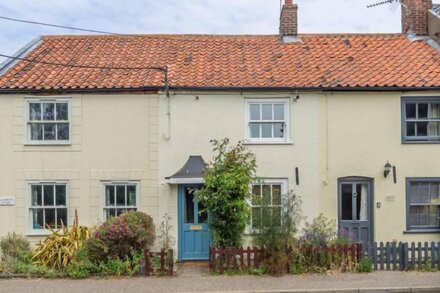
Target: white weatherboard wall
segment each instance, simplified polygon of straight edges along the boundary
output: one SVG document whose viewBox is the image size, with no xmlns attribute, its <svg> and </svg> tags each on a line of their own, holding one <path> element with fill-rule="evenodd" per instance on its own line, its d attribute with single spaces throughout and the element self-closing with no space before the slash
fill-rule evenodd
<svg viewBox="0 0 440 293">
<path fill-rule="evenodd" d="M 103 181 L 139 181 L 140 201 L 140 210 L 152 215 L 156 224 L 159 218 L 158 209 L 159 204 L 158 191 L 158 95 L 126 95 L 74 95 L 52 96 L 50 98 L 62 97 L 71 99 L 72 144 L 67 146 L 43 146 L 25 145 L 25 98 L 31 96 L 19 95 L 0 95 L 0 196 L 13 196 L 16 203 L 12 206 L 0 206 L 0 236 L 12 231 L 25 234 L 29 233 L 28 214 L 28 195 L 26 191 L 27 182 L 36 180 L 49 181 L 60 180 L 68 182 L 69 194 L 69 219 L 72 224 L 75 209 L 78 210 L 80 224 L 93 225 L 102 221 L 103 196 Z M 37 241 L 40 236 L 30 236 L 31 241 Z"/>
<path fill-rule="evenodd" d="M 300 93 L 300 99 L 295 102 L 294 96 L 272 93 L 263 94 L 241 93 L 220 93 L 212 94 L 196 93 L 171 95 L 171 97 L 159 96 L 160 109 L 159 122 L 160 127 L 159 180 L 161 180 L 160 195 L 160 214 L 168 213 L 173 218 L 173 226 L 177 229 L 177 191 L 176 186 L 165 184 L 164 178 L 173 174 L 185 163 L 189 155 L 202 155 L 205 160 L 211 160 L 213 155 L 210 140 L 227 137 L 234 143 L 245 138 L 245 98 L 262 98 L 266 99 L 290 97 L 292 144 L 247 145 L 257 156 L 258 176 L 265 178 L 288 178 L 289 189 L 302 196 L 304 213 L 309 220 L 321 213 L 332 219 L 337 219 L 337 178 L 352 176 L 361 176 L 374 178 L 374 236 L 376 241 L 440 241 L 440 234 L 406 234 L 406 206 L 405 177 L 440 177 L 440 166 L 432 159 L 440 156 L 440 145 L 405 145 L 401 143 L 401 93 Z M 397 184 L 393 183 L 391 174 L 386 180 L 383 176 L 383 167 L 388 159 L 397 169 Z M 300 185 L 295 185 L 295 167 L 299 167 Z M 376 208 L 377 201 L 381 203 L 382 208 Z M 425 95 L 440 95 L 438 92 Z"/>
</svg>

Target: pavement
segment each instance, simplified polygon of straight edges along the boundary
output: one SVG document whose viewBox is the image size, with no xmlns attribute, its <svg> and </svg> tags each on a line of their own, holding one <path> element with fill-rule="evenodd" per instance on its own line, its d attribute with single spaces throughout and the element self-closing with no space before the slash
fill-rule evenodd
<svg viewBox="0 0 440 293">
<path fill-rule="evenodd" d="M 189 269 L 185 274 L 185 270 L 177 277 L 140 277 L 136 278 L 104 279 L 91 278 L 83 280 L 57 279 L 53 280 L 47 279 L 0 279 L 0 293 L 13 293 L 17 292 L 42 293 L 101 292 L 105 293 L 172 292 L 238 292 L 242 293 L 255 292 L 279 293 L 293 292 L 321 293 L 340 292 L 346 293 L 395 292 L 440 292 L 440 273 L 384 271 L 367 274 L 350 273 L 331 275 L 320 275 L 316 274 L 304 275 L 288 275 L 281 277 L 259 276 L 212 276 L 208 274 L 198 274 Z"/>
</svg>

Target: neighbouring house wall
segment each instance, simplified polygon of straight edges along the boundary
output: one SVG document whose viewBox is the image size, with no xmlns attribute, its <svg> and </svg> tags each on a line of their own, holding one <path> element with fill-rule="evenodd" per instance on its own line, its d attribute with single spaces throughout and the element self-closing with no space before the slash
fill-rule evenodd
<svg viewBox="0 0 440 293">
<path fill-rule="evenodd" d="M 431 12 L 428 13 L 429 31 L 429 36 L 435 40 L 440 43 L 440 17 L 436 15 L 435 15 Z"/>
<path fill-rule="evenodd" d="M 71 98 L 71 146 L 45 146 L 25 145 L 25 98 L 30 96 L 18 95 L 0 95 L 0 196 L 10 196 L 15 198 L 15 206 L 0 206 L 0 236 L 12 231 L 29 235 L 28 202 L 29 195 L 26 191 L 28 181 L 37 181 L 63 180 L 68 182 L 69 198 L 69 222 L 73 223 L 74 209 L 78 210 L 80 224 L 93 225 L 102 222 L 104 196 L 103 181 L 135 181 L 139 183 L 139 209 L 151 215 L 156 223 L 158 222 L 158 135 L 158 95 L 140 95 L 65 95 L 60 98 Z M 30 236 L 31 241 L 37 241 L 41 236 Z"/>
<path fill-rule="evenodd" d="M 440 153 L 439 145 L 407 145 L 401 143 L 401 97 L 409 94 L 394 93 L 300 93 L 300 99 L 294 100 L 295 95 L 270 93 L 262 94 L 230 93 L 205 94 L 201 93 L 172 95 L 169 99 L 164 96 L 160 96 L 160 159 L 159 178 L 161 182 L 160 193 L 160 214 L 168 213 L 173 218 L 174 234 L 177 239 L 177 187 L 164 182 L 164 178 L 171 175 L 181 168 L 190 155 L 202 155 L 205 160 L 210 161 L 213 155 L 210 139 L 219 139 L 227 137 L 234 143 L 245 138 L 245 98 L 275 98 L 290 97 L 291 113 L 291 132 L 292 142 L 288 144 L 247 145 L 257 155 L 258 175 L 264 178 L 288 178 L 289 189 L 302 196 L 304 214 L 310 220 L 321 212 L 333 219 L 337 219 L 337 178 L 349 176 L 362 176 L 374 178 L 374 236 L 376 241 L 390 241 L 394 239 L 402 241 L 440 241 L 440 234 L 405 234 L 406 226 L 406 206 L 405 177 L 440 177 L 440 166 L 433 161 Z M 385 179 L 383 175 L 383 168 L 388 159 L 397 169 L 397 184 L 392 183 L 392 175 Z M 295 177 L 295 167 L 299 168 L 300 185 L 296 185 Z M 382 204 L 382 208 L 376 208 L 377 201 Z M 440 95 L 436 93 L 424 93 L 424 95 Z"/>
</svg>

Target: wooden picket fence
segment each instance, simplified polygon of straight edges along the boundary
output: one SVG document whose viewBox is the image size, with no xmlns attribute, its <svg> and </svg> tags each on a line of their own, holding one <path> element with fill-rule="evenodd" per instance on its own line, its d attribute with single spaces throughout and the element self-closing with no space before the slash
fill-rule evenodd
<svg viewBox="0 0 440 293">
<path fill-rule="evenodd" d="M 258 247 L 236 248 L 233 247 L 225 248 L 210 247 L 209 254 L 209 261 L 210 271 L 214 273 L 218 273 L 222 274 L 226 271 L 248 271 L 259 268 L 261 264 L 264 250 Z M 305 257 L 307 264 L 306 264 L 312 272 L 315 267 L 324 266 L 331 263 L 340 265 L 348 260 L 357 264 L 362 258 L 362 243 L 355 243 L 357 244 L 345 245 L 323 246 L 302 246 L 299 248 L 301 252 Z M 286 253 L 289 257 L 294 253 L 293 249 L 286 249 Z"/>
<path fill-rule="evenodd" d="M 372 259 L 373 263 L 373 270 L 396 270 L 435 269 L 440 270 L 440 242 L 408 243 L 398 242 L 400 243 L 393 242 L 379 243 L 375 242 L 371 244 L 365 245 L 364 254 Z"/>
<path fill-rule="evenodd" d="M 171 249 L 166 251 L 162 250 L 159 252 L 152 252 L 148 250 L 144 250 L 144 267 L 143 272 L 146 276 L 157 275 L 174 275 L 174 259 L 173 250 Z M 156 256 L 159 260 L 159 264 L 153 265 L 153 260 Z"/>
</svg>

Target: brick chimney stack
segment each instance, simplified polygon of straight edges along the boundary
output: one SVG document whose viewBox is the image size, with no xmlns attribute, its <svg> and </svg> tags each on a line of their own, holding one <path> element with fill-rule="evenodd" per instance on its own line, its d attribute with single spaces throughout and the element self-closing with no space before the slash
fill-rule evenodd
<svg viewBox="0 0 440 293">
<path fill-rule="evenodd" d="M 412 33 L 419 36 L 424 35 L 428 35 L 428 10 L 432 9 L 432 0 L 402 0 L 402 33 Z"/>
<path fill-rule="evenodd" d="M 285 0 L 285 2 L 283 6 L 282 7 L 280 18 L 280 35 L 281 39 L 284 39 L 284 37 L 296 37 L 298 33 L 298 8 L 297 4 L 293 4 L 293 0 Z"/>
</svg>

